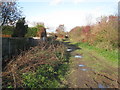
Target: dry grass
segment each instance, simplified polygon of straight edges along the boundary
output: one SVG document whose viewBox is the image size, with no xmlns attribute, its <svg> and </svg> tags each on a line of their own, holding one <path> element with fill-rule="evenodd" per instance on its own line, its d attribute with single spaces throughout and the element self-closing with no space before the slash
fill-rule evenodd
<svg viewBox="0 0 120 90">
<path fill-rule="evenodd" d="M 21 86 L 23 81 L 21 76 L 23 73 L 30 72 L 35 72 L 36 68 L 43 64 L 57 65 L 58 64 L 62 63 L 62 61 L 58 58 L 57 53 L 61 53 L 61 57 L 64 57 L 64 55 L 63 55 L 65 51 L 64 52 L 65 48 L 64 45 L 63 45 L 60 43 L 53 42 L 51 43 L 41 43 L 37 46 L 36 47 L 32 47 L 29 51 L 25 52 L 24 52 L 18 56 L 18 57 L 11 60 L 4 69 L 2 74 L 3 78 L 3 87 L 9 86 L 11 85 L 15 87 L 13 88 L 19 87 L 23 87 Z"/>
</svg>

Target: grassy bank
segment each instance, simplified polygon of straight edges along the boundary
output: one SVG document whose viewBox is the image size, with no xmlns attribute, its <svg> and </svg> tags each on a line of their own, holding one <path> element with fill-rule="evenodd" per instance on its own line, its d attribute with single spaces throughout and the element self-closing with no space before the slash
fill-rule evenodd
<svg viewBox="0 0 120 90">
<path fill-rule="evenodd" d="M 101 56 L 102 56 L 107 60 L 112 63 L 116 65 L 118 65 L 118 52 L 114 51 L 110 51 L 102 48 L 97 48 L 94 46 L 92 46 L 87 43 L 73 43 L 80 47 L 88 50 L 91 52 L 93 52 L 91 51 L 95 52 Z"/>
<path fill-rule="evenodd" d="M 59 88 L 66 87 L 66 84 L 65 77 L 67 73 L 69 65 L 68 63 L 68 59 L 65 46 L 59 42 L 50 42 L 46 43 L 39 43 L 41 44 L 37 46 L 32 48 L 28 51 L 23 53 L 16 58 L 17 59 L 11 60 L 11 62 L 7 64 L 6 68 L 4 68 L 3 73 L 3 88 Z"/>
</svg>

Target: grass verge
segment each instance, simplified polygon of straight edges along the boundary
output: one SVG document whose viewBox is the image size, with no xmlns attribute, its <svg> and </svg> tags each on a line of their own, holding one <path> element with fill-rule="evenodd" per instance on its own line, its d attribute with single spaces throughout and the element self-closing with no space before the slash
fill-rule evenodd
<svg viewBox="0 0 120 90">
<path fill-rule="evenodd" d="M 114 65 L 118 65 L 118 52 L 114 51 L 111 51 L 100 48 L 96 48 L 95 46 L 92 46 L 87 43 L 73 43 L 82 48 L 84 48 L 88 50 L 90 51 L 88 52 L 94 52 L 100 55 L 101 56 L 102 56 L 108 61 L 114 64 Z"/>
</svg>

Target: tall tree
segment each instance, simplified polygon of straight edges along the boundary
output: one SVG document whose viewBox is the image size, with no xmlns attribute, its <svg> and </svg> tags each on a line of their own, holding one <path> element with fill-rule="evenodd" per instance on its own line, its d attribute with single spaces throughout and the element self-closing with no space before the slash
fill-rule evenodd
<svg viewBox="0 0 120 90">
<path fill-rule="evenodd" d="M 60 24 L 58 28 L 57 26 L 56 32 L 59 33 L 64 33 L 65 31 L 65 29 L 64 24 L 61 24 L 61 26 Z"/>
<path fill-rule="evenodd" d="M 9 0 L 5 1 L 7 0 L 1 0 L 0 3 L 0 25 L 2 26 L 6 24 L 11 24 L 11 25 L 15 24 L 16 20 L 19 20 L 17 19 L 21 18 L 21 12 L 20 8 L 17 3 L 16 0 L 12 0 L 8 1 Z"/>
<path fill-rule="evenodd" d="M 25 24 L 25 18 L 22 18 L 18 20 L 16 24 L 16 26 L 14 32 L 12 36 L 15 37 L 24 37 L 27 32 L 28 25 Z"/>
</svg>

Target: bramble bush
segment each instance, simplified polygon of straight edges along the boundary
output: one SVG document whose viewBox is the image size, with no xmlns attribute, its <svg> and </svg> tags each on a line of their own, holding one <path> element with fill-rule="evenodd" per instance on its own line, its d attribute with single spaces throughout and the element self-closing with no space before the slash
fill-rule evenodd
<svg viewBox="0 0 120 90">
<path fill-rule="evenodd" d="M 118 43 L 118 17 L 113 15 L 109 16 L 106 16 L 105 18 L 105 16 L 100 18 L 100 22 L 97 23 L 93 25 L 89 26 L 85 26 L 79 27 L 72 29 L 69 33 L 71 37 L 71 40 L 77 42 L 88 42 L 90 44 L 99 48 L 103 48 L 107 50 L 116 50 L 117 52 L 118 48 L 118 44 L 120 47 L 120 43 Z M 80 29 L 81 27 L 81 31 Z"/>
<path fill-rule="evenodd" d="M 92 28 L 91 33 L 92 34 L 96 35 L 94 37 L 90 37 L 91 41 L 93 38 L 94 40 L 93 44 L 97 47 L 99 48 L 103 48 L 107 50 L 117 50 L 118 48 L 118 23 L 117 18 L 119 17 L 115 16 L 109 16 L 108 18 L 107 16 L 108 19 L 105 18 L 107 17 L 103 17 L 101 18 L 101 22 L 98 24 L 97 24 Z M 89 41 L 90 43 L 90 40 Z"/>
<path fill-rule="evenodd" d="M 53 42 L 40 43 L 38 46 L 32 48 L 29 50 L 25 52 L 24 52 L 15 59 L 11 60 L 3 70 L 3 74 L 2 72 L 3 78 L 3 88 L 7 87 L 8 88 L 20 88 L 18 87 L 27 88 L 55 88 L 66 87 L 65 75 L 67 74 L 68 66 L 68 60 L 66 54 L 67 52 L 65 51 L 66 49 L 64 45 L 59 42 L 55 41 Z"/>
</svg>

